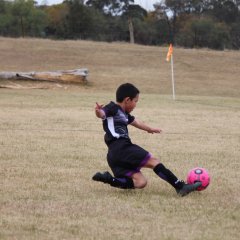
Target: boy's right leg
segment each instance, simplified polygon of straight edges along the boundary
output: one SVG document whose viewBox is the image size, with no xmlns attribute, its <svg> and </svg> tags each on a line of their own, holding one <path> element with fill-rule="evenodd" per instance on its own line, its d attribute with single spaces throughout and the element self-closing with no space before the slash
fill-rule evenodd
<svg viewBox="0 0 240 240">
<path fill-rule="evenodd" d="M 112 176 L 109 172 L 106 172 L 102 173 L 98 172 L 91 178 L 95 181 L 97 181 L 109 184 L 114 187 L 118 188 L 127 189 L 134 189 L 134 183 L 132 179 L 132 178 L 127 177 L 117 178 Z"/>
<path fill-rule="evenodd" d="M 178 195 L 183 196 L 185 196 L 190 193 L 197 190 L 197 188 L 201 186 L 201 182 L 197 182 L 193 184 L 187 184 L 183 181 L 179 180 L 169 169 L 165 168 L 165 167 L 158 159 L 151 157 L 144 167 L 151 168 L 152 168 L 155 173 L 161 178 L 170 184 L 174 187 Z"/>
</svg>

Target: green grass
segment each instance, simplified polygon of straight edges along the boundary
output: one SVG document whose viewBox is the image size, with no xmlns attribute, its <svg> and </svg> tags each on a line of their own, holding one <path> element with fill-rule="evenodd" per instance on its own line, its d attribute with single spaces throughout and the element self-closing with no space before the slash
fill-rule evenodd
<svg viewBox="0 0 240 240">
<path fill-rule="evenodd" d="M 114 93 L 87 89 L 79 90 L 1 90 L 0 95 L 0 209 L 0 239 L 140 239 L 159 239 L 168 240 L 183 239 L 230 240 L 239 239 L 240 201 L 239 185 L 240 131 L 240 99 L 227 97 L 178 96 L 177 102 L 172 101 L 171 96 L 141 93 L 138 105 L 132 114 L 149 124 L 164 129 L 161 135 L 152 135 L 129 127 L 132 140 L 150 151 L 181 178 L 186 179 L 187 171 L 196 166 L 206 167 L 211 175 L 211 184 L 205 191 L 194 193 L 181 199 L 170 186 L 161 180 L 150 170 L 142 170 L 148 180 L 148 186 L 141 190 L 126 191 L 112 188 L 106 185 L 91 181 L 92 175 L 97 171 L 108 170 L 106 159 L 106 147 L 103 142 L 103 132 L 100 120 L 95 117 L 93 109 L 96 101 L 106 103 L 114 98 Z"/>
</svg>

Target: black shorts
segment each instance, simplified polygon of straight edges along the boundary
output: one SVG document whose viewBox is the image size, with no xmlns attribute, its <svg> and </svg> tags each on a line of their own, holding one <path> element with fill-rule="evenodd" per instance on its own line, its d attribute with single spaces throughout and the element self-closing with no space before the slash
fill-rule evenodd
<svg viewBox="0 0 240 240">
<path fill-rule="evenodd" d="M 111 143 L 108 147 L 107 161 L 115 177 L 123 177 L 125 176 L 130 177 L 135 173 L 140 172 L 140 170 L 147 162 L 151 156 L 151 154 L 139 146 L 131 143 L 132 142 L 128 139 L 121 138 Z"/>
</svg>

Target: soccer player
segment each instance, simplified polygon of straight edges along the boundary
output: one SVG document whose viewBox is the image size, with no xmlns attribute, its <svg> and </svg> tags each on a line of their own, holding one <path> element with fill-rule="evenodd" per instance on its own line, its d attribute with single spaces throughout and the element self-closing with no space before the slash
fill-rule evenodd
<svg viewBox="0 0 240 240">
<path fill-rule="evenodd" d="M 149 133 L 161 133 L 161 129 L 151 127 L 140 121 L 130 114 L 136 106 L 139 99 L 139 90 L 133 85 L 129 83 L 126 83 L 119 86 L 116 92 L 116 102 L 111 102 L 104 106 L 96 103 L 95 112 L 96 116 L 102 120 L 105 133 L 104 139 L 108 149 L 107 158 L 108 164 L 112 171 L 114 176 L 107 172 L 102 173 L 98 172 L 92 177 L 93 180 L 108 184 L 113 187 L 125 189 L 143 188 L 147 185 L 147 180 L 141 171 L 141 168 L 150 168 L 162 179 L 169 183 L 176 191 L 180 196 L 184 196 L 196 190 L 201 185 L 200 181 L 193 184 L 187 184 L 183 181 L 180 180 L 156 158 L 150 153 L 141 147 L 131 142 L 128 131 L 128 124 Z"/>
</svg>

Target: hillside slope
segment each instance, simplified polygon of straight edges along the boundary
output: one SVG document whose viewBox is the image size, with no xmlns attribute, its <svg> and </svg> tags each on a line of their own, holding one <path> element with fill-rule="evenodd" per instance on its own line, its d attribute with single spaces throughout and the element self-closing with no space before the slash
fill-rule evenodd
<svg viewBox="0 0 240 240">
<path fill-rule="evenodd" d="M 22 39 L 0 38 L 0 50 L 1 54 L 0 63 L 0 71 L 40 71 L 63 70 L 79 68 L 88 68 L 90 85 L 93 90 L 104 91 L 114 90 L 121 82 L 131 82 L 138 85 L 142 92 L 151 93 L 171 94 L 171 68 L 170 63 L 165 60 L 167 51 L 167 47 L 154 47 L 138 45 L 132 45 L 124 43 L 106 43 L 86 41 L 59 41 L 39 39 Z M 174 48 L 174 70 L 177 95 L 196 95 L 217 96 L 240 97 L 240 51 L 215 51 L 204 49 L 186 49 Z"/>
</svg>

